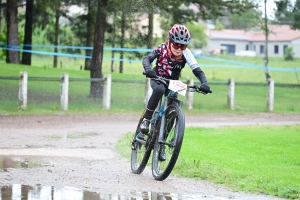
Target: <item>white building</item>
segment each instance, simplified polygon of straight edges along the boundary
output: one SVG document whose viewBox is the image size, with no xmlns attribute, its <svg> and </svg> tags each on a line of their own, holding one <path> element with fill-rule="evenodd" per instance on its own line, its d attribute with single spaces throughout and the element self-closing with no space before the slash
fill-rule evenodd
<svg viewBox="0 0 300 200">
<path fill-rule="evenodd" d="M 265 54 L 265 35 L 262 31 L 256 32 L 252 31 L 234 30 L 224 29 L 226 30 L 208 30 L 208 44 L 205 50 L 210 51 L 217 49 L 221 51 L 227 49 L 229 54 L 238 55 L 246 55 L 251 53 L 255 55 L 262 56 Z M 276 56 L 283 57 L 286 47 L 292 47 L 296 57 L 300 57 L 300 30 L 293 30 L 287 25 L 279 25 L 281 26 L 269 25 L 270 33 L 268 39 L 268 55 L 273 57 Z"/>
</svg>

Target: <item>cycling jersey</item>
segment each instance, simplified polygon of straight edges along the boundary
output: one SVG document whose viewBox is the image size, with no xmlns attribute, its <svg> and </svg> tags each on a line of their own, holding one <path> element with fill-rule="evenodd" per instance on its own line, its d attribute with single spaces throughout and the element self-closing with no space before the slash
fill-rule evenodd
<svg viewBox="0 0 300 200">
<path fill-rule="evenodd" d="M 177 80 L 179 79 L 181 70 L 184 68 L 186 63 L 189 65 L 192 70 L 194 74 L 198 79 L 202 85 L 207 85 L 207 81 L 204 73 L 199 66 L 196 60 L 191 51 L 187 48 L 183 50 L 183 54 L 180 59 L 175 60 L 171 58 L 171 54 L 168 50 L 168 42 L 166 42 L 161 44 L 157 47 L 149 54 L 143 60 L 143 66 L 145 70 L 147 70 L 151 69 L 151 64 L 156 58 L 156 64 L 154 68 L 154 70 L 157 76 L 159 76 L 170 79 Z"/>
</svg>

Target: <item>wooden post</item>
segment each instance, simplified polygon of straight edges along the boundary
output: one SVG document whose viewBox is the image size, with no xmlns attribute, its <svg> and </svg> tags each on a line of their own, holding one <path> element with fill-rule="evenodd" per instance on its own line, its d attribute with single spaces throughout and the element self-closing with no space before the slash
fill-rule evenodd
<svg viewBox="0 0 300 200">
<path fill-rule="evenodd" d="M 28 83 L 28 76 L 27 72 L 20 72 L 19 75 L 20 76 L 19 81 L 19 91 L 18 95 L 19 105 L 19 109 L 26 109 L 27 105 L 27 99 Z"/>
<path fill-rule="evenodd" d="M 103 108 L 108 110 L 110 109 L 111 99 L 111 85 L 112 79 L 110 74 L 108 74 L 104 76 L 105 80 L 104 82 L 103 95 Z"/>
<path fill-rule="evenodd" d="M 153 91 L 150 84 L 150 79 L 148 78 L 146 79 L 145 92 L 145 100 L 144 98 L 145 107 L 147 107 L 148 102 Z"/>
<path fill-rule="evenodd" d="M 61 87 L 60 102 L 60 106 L 61 110 L 65 110 L 64 111 L 68 110 L 68 97 L 69 75 L 67 73 L 63 73 L 61 76 Z"/>
<path fill-rule="evenodd" d="M 232 110 L 234 110 L 234 103 L 235 87 L 235 82 L 233 78 L 230 78 L 228 81 L 228 90 L 227 103 L 228 107 Z"/>
<path fill-rule="evenodd" d="M 274 80 L 269 78 L 267 83 L 268 83 L 267 101 L 267 107 L 268 111 L 273 111 L 274 107 Z"/>
<path fill-rule="evenodd" d="M 187 89 L 186 96 L 186 101 L 187 107 L 189 110 L 193 109 L 193 104 L 194 94 L 193 92 L 189 92 Z M 189 79 L 188 77 L 187 84 L 187 85 L 191 86 L 194 85 L 194 81 L 192 77 L 190 77 Z"/>
</svg>

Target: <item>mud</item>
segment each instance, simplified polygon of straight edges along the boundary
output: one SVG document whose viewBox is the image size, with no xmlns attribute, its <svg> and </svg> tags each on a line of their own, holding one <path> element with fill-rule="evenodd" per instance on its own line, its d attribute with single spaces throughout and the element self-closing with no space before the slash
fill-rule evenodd
<svg viewBox="0 0 300 200">
<path fill-rule="evenodd" d="M 278 198 L 261 194 L 248 194 L 240 192 L 235 192 L 221 185 L 216 185 L 206 181 L 186 178 L 179 178 L 172 175 L 164 181 L 154 181 L 149 167 L 140 175 L 131 174 L 129 160 L 120 156 L 115 149 L 117 141 L 123 134 L 135 131 L 139 115 L 130 114 L 72 115 L 64 115 L 21 116 L 0 115 L 0 157 L 12 157 L 27 161 L 33 161 L 44 165 L 39 165 L 32 167 L 4 167 L 5 163 L 0 161 L 0 183 L 0 187 L 9 186 L 16 184 L 33 187 L 37 185 L 43 186 L 72 187 L 84 191 L 96 192 L 104 194 L 132 196 L 138 193 L 174 194 L 184 196 L 213 197 L 210 199 L 278 199 Z M 222 114 L 197 115 L 186 116 L 186 126 L 209 127 L 243 125 L 270 124 L 280 125 L 285 124 L 300 124 L 300 115 L 290 114 L 259 113 L 255 114 L 234 115 Z"/>
</svg>

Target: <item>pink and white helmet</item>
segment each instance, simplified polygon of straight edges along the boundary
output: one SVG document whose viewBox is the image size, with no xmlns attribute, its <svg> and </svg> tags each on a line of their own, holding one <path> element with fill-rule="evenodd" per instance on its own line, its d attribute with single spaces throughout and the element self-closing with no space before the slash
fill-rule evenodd
<svg viewBox="0 0 300 200">
<path fill-rule="evenodd" d="M 183 25 L 179 24 L 176 24 L 170 29 L 169 34 L 169 38 L 172 43 L 176 43 L 186 45 L 188 45 L 191 37 L 189 30 Z"/>
</svg>

